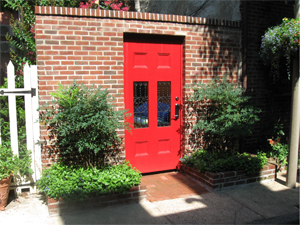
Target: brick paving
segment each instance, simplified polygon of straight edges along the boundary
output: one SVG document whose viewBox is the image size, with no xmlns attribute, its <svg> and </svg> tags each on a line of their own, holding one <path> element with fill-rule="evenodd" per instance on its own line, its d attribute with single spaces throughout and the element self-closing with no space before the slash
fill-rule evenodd
<svg viewBox="0 0 300 225">
<path fill-rule="evenodd" d="M 201 194 L 210 193 L 207 189 L 197 182 L 186 176 L 182 173 L 178 172 L 167 172 L 165 173 L 143 175 L 141 185 L 145 185 L 147 188 L 147 199 L 151 202 L 180 198 Z"/>
</svg>

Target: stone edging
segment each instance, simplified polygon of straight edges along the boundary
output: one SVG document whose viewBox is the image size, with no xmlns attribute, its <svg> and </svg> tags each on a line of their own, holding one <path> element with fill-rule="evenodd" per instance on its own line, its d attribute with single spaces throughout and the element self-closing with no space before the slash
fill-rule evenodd
<svg viewBox="0 0 300 225">
<path fill-rule="evenodd" d="M 93 197 L 86 199 L 82 201 L 70 201 L 68 202 L 60 198 L 56 200 L 47 196 L 46 202 L 48 207 L 48 211 L 50 216 L 55 216 L 60 214 L 73 212 L 86 210 L 104 207 L 112 205 L 125 204 L 138 202 L 146 198 L 147 192 L 146 186 L 139 185 L 141 186 L 136 186 L 131 188 L 127 193 L 123 194 L 118 194 L 102 195 L 97 197 Z"/>
<path fill-rule="evenodd" d="M 232 27 L 240 28 L 240 21 L 233 21 L 214 19 L 207 18 L 186 16 L 180 15 L 165 14 L 151 13 L 146 13 L 127 11 L 129 12 L 123 11 L 110 10 L 90 9 L 77 8 L 61 7 L 39 6 L 35 6 L 35 14 L 48 15 L 63 15 L 67 16 L 90 17 L 97 17 L 110 18 L 129 19 L 149 21 L 159 21 L 181 23 L 189 24 L 210 25 Z"/>
<path fill-rule="evenodd" d="M 263 169 L 258 173 L 250 175 L 241 170 L 237 171 L 231 171 L 215 173 L 211 172 L 200 173 L 200 172 L 194 169 L 184 165 L 182 165 L 182 169 L 185 174 L 199 181 L 203 185 L 207 188 L 212 191 L 218 191 L 228 187 L 234 187 L 240 185 L 245 185 L 251 183 L 258 182 L 271 181 L 275 179 L 276 167 L 273 163 L 268 163 L 268 165 L 265 165 Z"/>
</svg>

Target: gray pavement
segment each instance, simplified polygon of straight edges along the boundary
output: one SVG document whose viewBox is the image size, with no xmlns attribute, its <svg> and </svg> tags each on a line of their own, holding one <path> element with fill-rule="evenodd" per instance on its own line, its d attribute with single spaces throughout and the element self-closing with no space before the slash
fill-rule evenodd
<svg viewBox="0 0 300 225">
<path fill-rule="evenodd" d="M 50 217 L 47 212 L 47 208 L 40 195 L 31 195 L 27 197 L 20 197 L 8 205 L 5 212 L 0 211 L 0 224 L 7 222 L 11 224 L 44 224 L 48 225 L 81 224 L 246 224 L 250 223 L 257 224 L 299 224 L 299 182 L 296 189 L 291 189 L 284 186 L 285 177 L 285 173 L 281 173 L 275 181 L 271 181 L 260 184 L 252 184 L 248 186 L 225 190 L 220 192 L 210 193 L 183 198 L 155 202 L 151 202 L 144 200 L 140 203 L 125 205 L 113 206 L 97 209 Z"/>
</svg>

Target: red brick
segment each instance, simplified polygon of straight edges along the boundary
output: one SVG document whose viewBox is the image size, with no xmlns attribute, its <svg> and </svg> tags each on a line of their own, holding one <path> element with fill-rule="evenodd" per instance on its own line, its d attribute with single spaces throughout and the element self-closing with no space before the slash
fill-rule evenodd
<svg viewBox="0 0 300 225">
<path fill-rule="evenodd" d="M 68 66 L 68 70 L 80 70 L 83 68 L 80 66 Z"/>
<path fill-rule="evenodd" d="M 77 36 L 73 35 L 71 36 L 67 36 L 66 39 L 69 40 L 81 40 L 81 36 Z"/>
<path fill-rule="evenodd" d="M 44 19 L 43 24 L 54 24 L 54 25 L 58 24 L 58 21 L 54 20 L 45 20 Z"/>
<path fill-rule="evenodd" d="M 61 65 L 74 65 L 74 61 L 61 61 Z"/>
<path fill-rule="evenodd" d="M 89 45 L 89 42 L 87 41 L 76 41 L 76 45 Z"/>
<path fill-rule="evenodd" d="M 81 74 L 79 75 L 85 74 L 89 74 L 89 71 L 84 71 L 80 70 L 82 71 L 76 71 L 75 74 Z"/>
<path fill-rule="evenodd" d="M 50 40 L 51 39 L 51 35 L 42 35 L 38 34 L 37 36 L 36 34 L 36 39 L 39 39 L 48 40 L 46 39 Z"/>
<path fill-rule="evenodd" d="M 75 46 L 71 45 L 73 46 L 67 46 L 67 50 L 73 50 L 71 51 L 78 50 L 82 50 L 82 46 Z"/>
<path fill-rule="evenodd" d="M 53 66 L 53 70 L 67 70 L 67 67 L 65 66 Z"/>
<path fill-rule="evenodd" d="M 83 66 L 82 69 L 85 70 L 96 70 L 96 66 Z"/>
<path fill-rule="evenodd" d="M 89 60 L 87 61 L 97 60 L 97 57 L 95 56 L 82 56 L 82 60 Z M 100 63 L 99 61 L 97 65 L 101 64 Z"/>
<path fill-rule="evenodd" d="M 61 43 L 60 41 L 61 45 L 73 45 L 76 43 L 73 41 L 61 41 Z"/>
<path fill-rule="evenodd" d="M 45 61 L 45 65 L 59 65 L 60 63 L 60 61 Z"/>
<path fill-rule="evenodd" d="M 139 186 L 135 186 L 131 188 L 130 188 L 129 192 L 139 191 L 140 189 L 140 187 Z"/>
<path fill-rule="evenodd" d="M 104 42 L 104 45 L 109 46 L 115 46 L 118 44 L 115 42 L 111 41 L 108 41 Z"/>
<path fill-rule="evenodd" d="M 61 25 L 73 25 L 73 22 L 71 21 L 60 20 L 59 23 Z"/>
<path fill-rule="evenodd" d="M 55 50 L 66 50 L 66 46 L 63 46 L 59 45 L 57 46 L 52 46 L 52 49 Z"/>
<path fill-rule="evenodd" d="M 81 21 L 75 21 L 74 20 L 73 25 L 78 26 L 87 26 L 87 22 Z"/>
<path fill-rule="evenodd" d="M 108 41 L 111 39 L 108 37 L 104 37 L 100 36 L 102 37 L 97 37 L 96 40 L 99 41 Z"/>
<path fill-rule="evenodd" d="M 88 31 L 75 31 L 75 33 L 74 31 L 75 35 L 80 35 L 80 36 L 84 35 L 88 35 L 89 34 Z"/>
<path fill-rule="evenodd" d="M 82 50 L 91 51 L 95 51 L 96 49 L 96 47 L 92 46 L 84 46 L 83 45 Z"/>
<path fill-rule="evenodd" d="M 75 56 L 71 55 L 73 56 L 68 56 L 68 60 L 81 60 L 81 56 Z"/>
<path fill-rule="evenodd" d="M 39 90 L 53 90 L 53 87 L 49 86 L 39 86 Z"/>
<path fill-rule="evenodd" d="M 96 45 L 100 46 L 98 45 L 103 45 L 103 42 L 97 41 L 93 41 L 89 43 L 91 44 L 90 45 L 94 46 Z"/>
<path fill-rule="evenodd" d="M 59 54 L 62 55 L 73 55 L 73 51 L 59 51 Z"/>
<path fill-rule="evenodd" d="M 86 51 L 74 51 L 74 55 L 81 55 L 79 56 L 87 55 L 90 53 Z"/>
</svg>

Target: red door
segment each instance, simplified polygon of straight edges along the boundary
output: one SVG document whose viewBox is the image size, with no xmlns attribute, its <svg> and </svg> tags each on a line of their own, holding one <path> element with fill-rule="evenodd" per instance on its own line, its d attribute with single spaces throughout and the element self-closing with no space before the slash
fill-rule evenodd
<svg viewBox="0 0 300 225">
<path fill-rule="evenodd" d="M 145 42 L 136 41 L 124 40 L 124 74 L 125 84 L 124 88 L 125 102 L 125 108 L 128 109 L 131 116 L 128 120 L 131 124 L 131 132 L 125 130 L 125 138 L 126 158 L 135 167 L 143 173 L 175 169 L 178 165 L 181 154 L 181 133 L 182 117 L 180 107 L 182 103 L 182 44 L 177 42 L 169 43 L 165 41 L 155 41 L 153 40 Z"/>
</svg>

